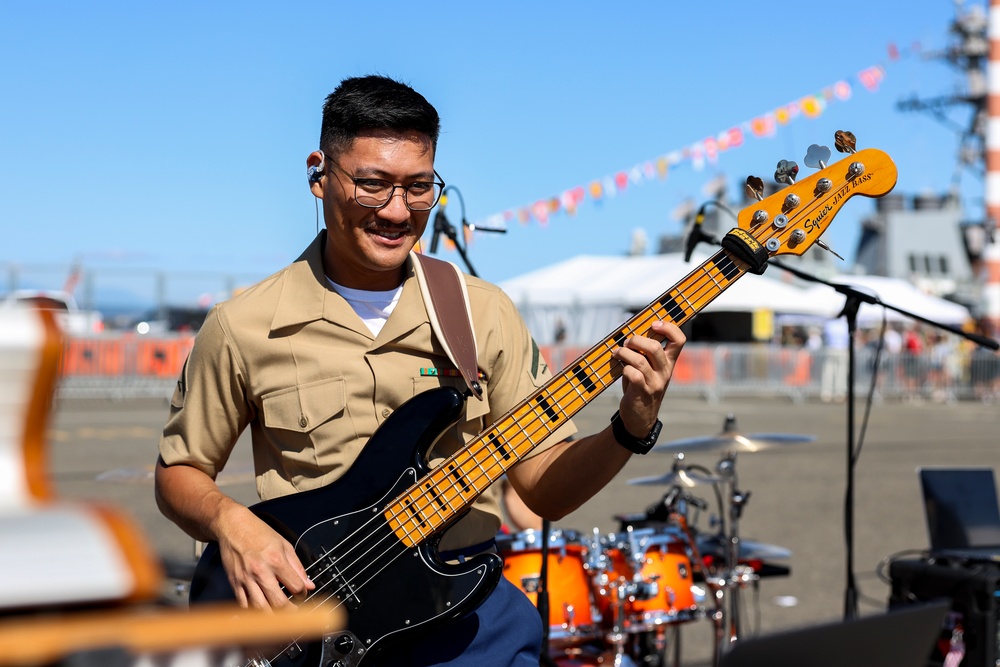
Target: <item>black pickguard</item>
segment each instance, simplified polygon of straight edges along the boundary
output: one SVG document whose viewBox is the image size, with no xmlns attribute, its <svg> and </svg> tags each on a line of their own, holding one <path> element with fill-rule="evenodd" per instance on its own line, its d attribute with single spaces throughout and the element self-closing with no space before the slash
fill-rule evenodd
<svg viewBox="0 0 1000 667">
<path fill-rule="evenodd" d="M 301 646 L 271 663 L 278 665 L 322 666 L 338 661 L 345 665 L 358 665 L 393 641 L 404 640 L 408 632 L 426 633 L 475 609 L 493 591 L 502 573 L 502 561 L 494 554 L 480 555 L 461 564 L 446 564 L 436 556 L 439 532 L 417 547 L 406 548 L 393 533 L 382 514 L 386 505 L 427 474 L 426 455 L 442 431 L 457 422 L 465 402 L 461 393 L 447 386 L 416 395 L 393 413 L 371 438 L 356 461 L 340 479 L 324 487 L 265 501 L 250 508 L 294 545 L 299 556 L 317 586 L 313 599 L 324 599 L 333 590 L 347 612 L 347 630 L 333 629 L 323 641 Z M 196 603 L 234 599 L 216 544 L 210 543 L 200 559 L 192 580 L 190 602 Z"/>
</svg>

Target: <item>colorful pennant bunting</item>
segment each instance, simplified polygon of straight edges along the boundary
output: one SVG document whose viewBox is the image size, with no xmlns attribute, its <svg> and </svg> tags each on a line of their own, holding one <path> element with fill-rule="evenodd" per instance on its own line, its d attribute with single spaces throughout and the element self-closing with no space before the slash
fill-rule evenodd
<svg viewBox="0 0 1000 667">
<path fill-rule="evenodd" d="M 741 147 L 747 137 L 770 138 L 776 134 L 779 126 L 785 125 L 800 117 L 811 119 L 819 117 L 831 103 L 849 101 L 853 95 L 854 83 L 858 83 L 870 93 L 877 92 L 885 76 L 885 67 L 880 64 L 862 69 L 856 76 L 841 80 L 814 93 L 789 102 L 719 133 L 607 176 L 567 189 L 560 194 L 540 199 L 533 204 L 510 209 L 488 216 L 473 226 L 497 227 L 515 219 L 524 226 L 533 220 L 543 226 L 560 213 L 574 216 L 587 198 L 596 203 L 624 192 L 629 188 L 649 181 L 666 179 L 671 168 L 683 162 L 689 162 L 694 170 L 701 170 L 707 164 L 715 164 L 721 153 Z M 888 44 L 887 51 L 889 60 L 895 62 L 901 57 L 901 50 L 894 44 Z M 920 52 L 920 44 L 915 42 L 906 52 Z"/>
</svg>

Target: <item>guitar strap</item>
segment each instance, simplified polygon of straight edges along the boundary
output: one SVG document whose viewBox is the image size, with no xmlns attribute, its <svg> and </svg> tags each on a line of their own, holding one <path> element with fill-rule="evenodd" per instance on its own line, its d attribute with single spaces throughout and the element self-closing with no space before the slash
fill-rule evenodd
<svg viewBox="0 0 1000 667">
<path fill-rule="evenodd" d="M 483 397 L 479 376 L 476 339 L 471 317 L 471 309 L 465 281 L 460 269 L 452 263 L 411 252 L 417 280 L 433 331 L 449 358 L 461 374 L 472 395 L 481 401 Z"/>
</svg>

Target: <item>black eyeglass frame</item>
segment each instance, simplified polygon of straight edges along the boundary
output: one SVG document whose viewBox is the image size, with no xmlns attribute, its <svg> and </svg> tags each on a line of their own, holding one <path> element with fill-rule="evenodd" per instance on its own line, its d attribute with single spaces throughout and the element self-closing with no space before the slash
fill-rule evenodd
<svg viewBox="0 0 1000 667">
<path fill-rule="evenodd" d="M 349 173 L 335 161 L 329 160 L 339 171 L 352 180 L 354 187 L 354 202 L 363 207 L 377 210 L 385 207 L 391 202 L 397 188 L 403 189 L 403 201 L 408 209 L 415 212 L 425 212 L 433 209 L 440 200 L 446 186 L 441 176 L 434 170 L 433 172 L 438 181 L 415 181 L 407 185 L 397 185 L 383 179 L 357 177 Z M 358 199 L 357 190 L 359 181 L 377 182 L 385 185 L 390 188 L 389 195 L 383 203 L 376 205 L 365 204 Z M 415 185 L 433 185 L 439 188 L 437 195 L 432 203 L 426 208 L 414 208 L 410 204 L 408 199 L 409 189 Z"/>
</svg>

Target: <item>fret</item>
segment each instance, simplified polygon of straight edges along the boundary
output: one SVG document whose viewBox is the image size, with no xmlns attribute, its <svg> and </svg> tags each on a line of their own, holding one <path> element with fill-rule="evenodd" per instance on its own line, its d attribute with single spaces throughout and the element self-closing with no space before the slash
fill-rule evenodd
<svg viewBox="0 0 1000 667">
<path fill-rule="evenodd" d="M 463 479 L 471 486 L 474 493 L 476 495 L 480 494 L 486 487 L 481 488 L 476 484 L 476 480 L 471 475 L 465 474 L 466 463 L 467 463 L 472 459 L 468 456 L 468 452 L 459 452 L 460 455 L 464 456 L 464 460 L 462 463 L 458 463 L 457 457 L 456 460 L 457 468 Z"/>
<path fill-rule="evenodd" d="M 500 453 L 497 449 L 493 447 L 493 443 L 487 438 L 484 448 L 480 449 L 476 454 L 482 453 L 483 457 L 488 457 L 492 460 L 491 467 L 494 465 L 500 466 L 501 468 L 505 467 L 504 461 L 501 457 Z M 517 460 L 515 450 L 510 450 L 510 456 L 505 459 L 509 461 L 508 465 L 513 465 Z M 472 463 L 477 464 L 480 459 L 474 459 Z"/>
<path fill-rule="evenodd" d="M 460 467 L 453 463 L 450 466 L 449 474 L 453 477 L 456 483 L 460 484 L 465 494 L 469 494 L 471 490 L 470 483 L 467 478 L 463 473 Z"/>
<path fill-rule="evenodd" d="M 555 408 L 550 403 L 545 395 L 539 395 L 536 399 L 537 403 L 542 410 L 544 414 L 548 417 L 551 422 L 555 422 L 559 419 L 559 415 Z"/>
<path fill-rule="evenodd" d="M 510 444 L 500 438 L 499 434 L 494 431 L 488 435 L 488 444 L 492 451 L 502 454 L 504 460 L 509 460 L 514 453 L 508 448 Z"/>
<path fill-rule="evenodd" d="M 721 292 L 725 287 L 718 282 L 714 274 L 710 269 L 707 263 L 702 269 L 702 271 L 715 285 L 717 289 Z"/>
<path fill-rule="evenodd" d="M 427 522 L 418 512 L 414 512 L 412 508 L 413 504 L 409 498 L 404 498 L 403 503 L 404 507 L 402 513 L 408 518 L 401 520 L 399 516 L 390 517 L 389 524 L 398 535 L 402 531 L 405 536 L 410 537 L 415 530 L 419 534 L 421 541 L 433 532 L 430 527 L 425 534 L 424 528 Z M 411 540 L 414 544 L 419 540 Z"/>
<path fill-rule="evenodd" d="M 577 398 L 581 400 L 586 400 L 584 395 L 584 391 L 581 390 L 581 385 L 578 381 L 577 383 L 570 383 L 571 390 L 575 392 Z M 592 377 L 588 376 L 589 380 L 591 384 L 594 388 L 599 390 L 603 390 L 603 387 L 598 387 L 596 382 L 600 380 L 595 381 Z M 593 393 L 593 390 L 585 392 L 588 393 Z"/>
<path fill-rule="evenodd" d="M 481 462 L 475 459 L 472 460 L 475 462 L 475 466 L 488 480 L 494 481 L 499 478 L 500 474 L 495 477 L 491 477 L 489 473 L 482 466 Z"/>
<path fill-rule="evenodd" d="M 577 364 L 573 370 L 574 377 L 578 380 L 579 384 L 578 386 L 582 386 L 587 395 L 593 393 L 597 385 L 593 378 L 584 368 L 582 364 Z"/>
<path fill-rule="evenodd" d="M 627 329 L 623 329 L 608 339 L 615 343 L 615 348 L 624 346 L 626 340 L 630 337 L 630 333 Z"/>
<path fill-rule="evenodd" d="M 667 310 L 668 313 L 671 312 L 671 307 L 675 308 L 680 311 L 680 315 L 676 317 L 673 317 L 674 322 L 678 322 L 685 318 L 689 311 L 696 309 L 694 307 L 684 294 L 684 292 L 679 292 L 678 294 L 688 306 L 688 308 L 684 308 L 681 304 L 677 303 L 677 299 L 671 296 L 666 296 L 660 301 Z M 669 302 L 670 306 L 667 305 Z"/>
<path fill-rule="evenodd" d="M 660 320 L 674 321 L 673 320 L 665 306 L 660 302 L 655 302 L 649 309 L 650 313 Z"/>
</svg>

